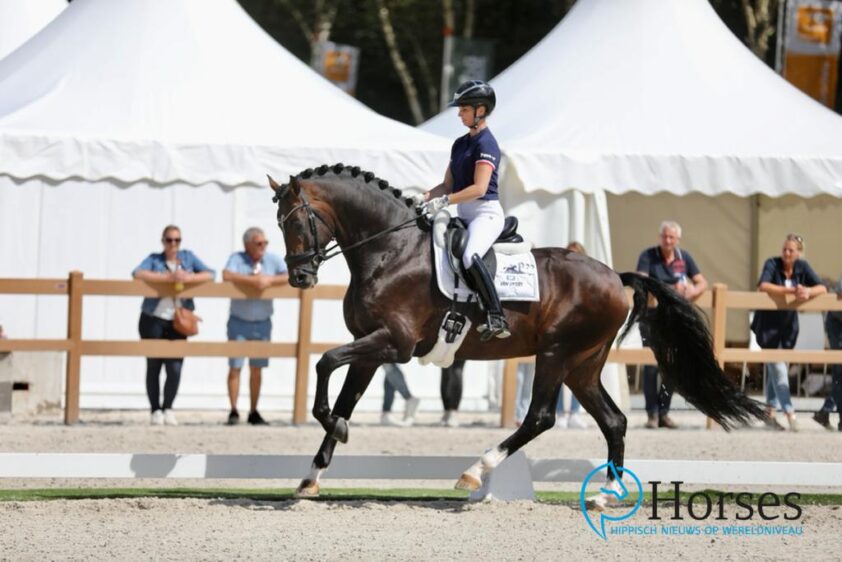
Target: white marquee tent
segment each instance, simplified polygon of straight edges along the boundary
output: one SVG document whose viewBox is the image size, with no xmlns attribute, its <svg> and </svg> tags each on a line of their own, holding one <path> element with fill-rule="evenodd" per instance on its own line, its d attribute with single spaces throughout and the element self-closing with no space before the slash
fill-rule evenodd
<svg viewBox="0 0 842 562">
<path fill-rule="evenodd" d="M 506 210 L 532 219 L 524 221 L 529 235 L 543 244 L 560 245 L 577 238 L 598 258 L 618 260 L 618 253 L 610 244 L 605 193 L 737 195 L 842 195 L 842 119 L 784 81 L 746 49 L 721 21 L 707 0 L 579 0 L 569 14 L 533 49 L 491 81 L 498 95 L 498 106 L 489 122 L 504 151 Z M 742 215 L 732 207 L 715 209 L 699 221 L 708 226 L 688 241 L 712 267 L 708 277 L 721 280 L 729 273 L 749 270 L 749 233 L 735 230 L 751 228 L 748 203 Z M 655 242 L 657 225 L 623 212 L 623 200 L 618 198 L 611 224 L 615 240 L 634 239 L 623 246 L 621 269 L 633 268 L 637 252 Z M 423 129 L 452 137 L 464 132 L 452 109 L 426 122 Z M 658 205 L 658 198 L 637 198 L 635 210 Z M 739 273 L 739 287 L 751 275 Z M 746 246 L 734 246 L 734 240 L 746 240 Z"/>
<path fill-rule="evenodd" d="M 38 32 L 59 14 L 68 5 L 67 0 L 0 0 L 0 60 Z"/>
<path fill-rule="evenodd" d="M 521 205 L 525 192 L 541 205 L 555 197 L 569 198 L 571 191 L 595 195 L 593 206 L 602 217 L 601 190 L 618 194 L 634 191 L 650 195 L 658 192 L 748 195 L 758 193 L 774 196 L 793 193 L 807 197 L 823 193 L 842 196 L 842 119 L 784 81 L 746 49 L 720 20 L 707 0 L 579 0 L 562 22 L 526 55 L 491 81 L 498 94 L 498 106 L 490 122 L 507 159 L 507 187 L 516 191 L 515 205 Z M 424 129 L 451 136 L 461 132 L 457 118 L 447 111 L 425 124 Z M 564 243 L 571 235 L 562 227 L 556 243 Z"/>
<path fill-rule="evenodd" d="M 219 272 L 230 252 L 241 248 L 240 234 L 251 224 L 264 227 L 276 251 L 283 250 L 265 177 L 267 172 L 281 179 L 309 167 L 338 162 L 360 165 L 399 186 L 430 186 L 439 181 L 448 156 L 448 140 L 382 117 L 328 83 L 272 40 L 233 0 L 76 0 L 44 30 L 0 62 L 0 277 L 63 277 L 76 268 L 90 278 L 126 278 L 147 253 L 160 250 L 160 231 L 166 223 L 181 225 L 186 246 Z M 83 359 L 82 406 L 144 406 L 142 360 L 134 358 Z M 12 337 L 61 337 L 65 325 L 63 305 L 53 298 L 0 297 L 0 321 Z M 88 338 L 135 339 L 139 299 L 86 299 L 83 335 Z M 224 408 L 225 360 L 190 358 L 178 406 L 206 405 L 208 395 Z M 205 322 L 200 339 L 224 340 L 228 304 L 220 299 L 199 302 Z M 289 360 L 277 360 L 277 376 L 266 376 L 265 394 L 286 397 L 278 402 L 267 398 L 266 408 L 290 406 L 292 371 Z M 282 321 L 297 312 L 293 304 L 277 307 L 274 339 L 295 341 L 295 324 Z M 320 341 L 346 341 L 350 335 L 334 322 L 318 327 Z M 347 282 L 345 266 L 335 259 L 322 277 L 324 282 Z M 317 314 L 334 319 L 338 305 L 321 310 L 318 302 Z"/>
</svg>

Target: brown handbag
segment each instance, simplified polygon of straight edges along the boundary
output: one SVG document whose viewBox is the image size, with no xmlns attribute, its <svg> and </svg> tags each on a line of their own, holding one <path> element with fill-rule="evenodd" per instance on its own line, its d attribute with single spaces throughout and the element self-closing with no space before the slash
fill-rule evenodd
<svg viewBox="0 0 842 562">
<path fill-rule="evenodd" d="M 192 311 L 186 308 L 180 306 L 175 308 L 175 313 L 173 319 L 173 327 L 176 332 L 188 337 L 196 335 L 199 333 L 198 324 L 202 319 Z"/>
</svg>

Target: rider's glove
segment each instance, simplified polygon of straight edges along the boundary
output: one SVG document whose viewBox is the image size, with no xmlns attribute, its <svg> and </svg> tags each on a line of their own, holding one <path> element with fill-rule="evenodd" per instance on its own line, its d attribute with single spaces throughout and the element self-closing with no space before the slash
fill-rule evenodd
<svg viewBox="0 0 842 562">
<path fill-rule="evenodd" d="M 413 201 L 415 207 L 421 207 L 426 201 L 425 194 L 426 196 L 425 192 L 420 192 L 422 193 L 417 193 L 411 196 L 411 198 Z"/>
<path fill-rule="evenodd" d="M 449 197 L 446 195 L 433 199 L 422 204 L 423 211 L 431 216 L 435 216 L 439 211 L 445 208 L 449 205 Z"/>
</svg>

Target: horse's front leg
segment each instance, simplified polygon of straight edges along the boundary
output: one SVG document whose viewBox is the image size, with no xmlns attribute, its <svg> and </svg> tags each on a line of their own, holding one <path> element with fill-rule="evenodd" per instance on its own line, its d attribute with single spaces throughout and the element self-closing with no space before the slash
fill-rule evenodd
<svg viewBox="0 0 842 562">
<path fill-rule="evenodd" d="M 367 388 L 377 369 L 377 365 L 352 363 L 346 378 L 334 406 L 333 414 L 341 418 L 350 419 L 352 412 Z M 309 475 L 303 479 L 296 491 L 296 497 L 313 497 L 318 496 L 320 488 L 319 481 L 321 475 L 328 467 L 332 459 L 337 442 L 335 438 L 330 435 L 326 435 L 313 461 Z"/>
<path fill-rule="evenodd" d="M 392 343 L 388 330 L 382 328 L 349 344 L 332 349 L 325 353 L 316 365 L 317 377 L 316 393 L 312 414 L 320 423 L 330 437 L 345 444 L 348 439 L 348 424 L 345 418 L 330 411 L 328 392 L 330 375 L 339 367 L 352 363 L 370 364 L 376 367 L 387 362 L 406 362 L 410 356 L 400 358 L 397 350 Z M 347 377 L 351 378 L 350 371 Z"/>
</svg>

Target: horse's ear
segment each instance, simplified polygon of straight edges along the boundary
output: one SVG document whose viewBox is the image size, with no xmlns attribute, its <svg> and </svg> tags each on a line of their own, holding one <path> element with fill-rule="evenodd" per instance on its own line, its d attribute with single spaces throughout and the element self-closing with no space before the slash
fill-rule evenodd
<svg viewBox="0 0 842 562">
<path fill-rule="evenodd" d="M 269 175 L 267 174 L 268 181 L 270 186 L 276 194 L 280 194 L 279 193 L 282 187 Z"/>
<path fill-rule="evenodd" d="M 290 177 L 289 184 L 290 187 L 297 196 L 300 192 L 301 187 L 296 177 L 291 175 Z"/>
</svg>

